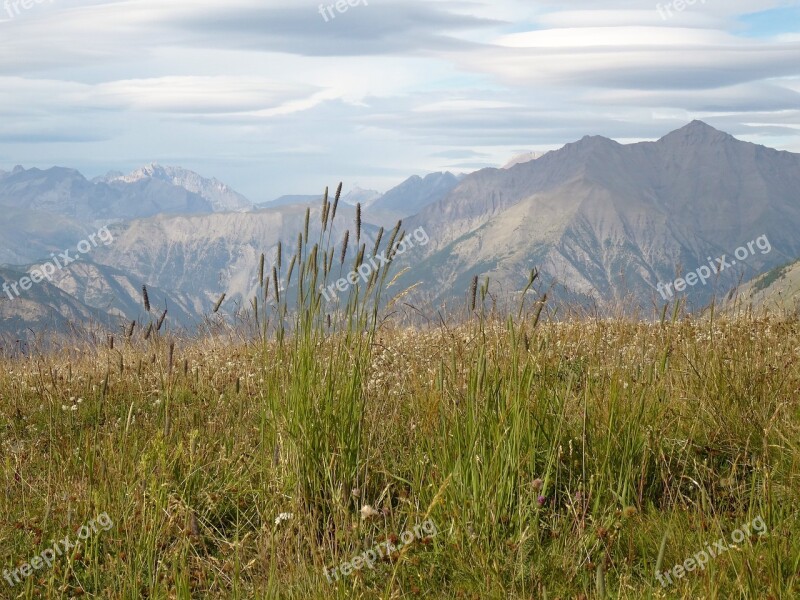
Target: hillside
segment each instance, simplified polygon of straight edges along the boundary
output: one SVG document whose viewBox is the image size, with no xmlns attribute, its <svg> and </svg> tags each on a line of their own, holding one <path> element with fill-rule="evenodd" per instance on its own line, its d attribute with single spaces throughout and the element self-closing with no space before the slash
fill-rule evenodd
<svg viewBox="0 0 800 600">
<path fill-rule="evenodd" d="M 724 295 L 741 280 L 749 279 L 800 254 L 796 232 L 800 226 L 800 155 L 775 150 L 738 140 L 703 123 L 694 122 L 653 142 L 624 145 L 602 137 L 586 137 L 538 159 L 505 169 L 486 169 L 465 177 L 453 191 L 406 222 L 409 229 L 425 225 L 432 240 L 416 269 L 428 280 L 440 282 L 419 297 L 433 304 L 462 295 L 471 276 L 489 276 L 507 291 L 522 290 L 531 268 L 538 267 L 545 282 L 558 283 L 564 294 L 581 294 L 606 310 L 622 305 L 648 310 L 663 303 L 655 288 L 724 255 L 731 257 L 737 248 L 765 235 L 770 243 L 770 251 L 757 251 L 708 282 L 666 299 L 683 298 L 690 308 L 701 308 L 716 295 Z"/>
</svg>

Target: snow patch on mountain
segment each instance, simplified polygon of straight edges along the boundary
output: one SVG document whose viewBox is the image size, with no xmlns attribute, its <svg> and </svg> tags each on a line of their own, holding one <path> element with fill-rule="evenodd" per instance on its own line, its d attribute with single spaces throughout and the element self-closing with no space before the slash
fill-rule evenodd
<svg viewBox="0 0 800 600">
<path fill-rule="evenodd" d="M 215 212 L 243 212 L 253 209 L 253 204 L 245 197 L 215 178 L 207 179 L 190 170 L 179 167 L 163 166 L 156 163 L 152 163 L 125 175 L 112 174 L 103 179 L 107 183 L 117 182 L 134 183 L 148 179 L 155 179 L 167 182 L 199 195 L 208 201 Z"/>
</svg>

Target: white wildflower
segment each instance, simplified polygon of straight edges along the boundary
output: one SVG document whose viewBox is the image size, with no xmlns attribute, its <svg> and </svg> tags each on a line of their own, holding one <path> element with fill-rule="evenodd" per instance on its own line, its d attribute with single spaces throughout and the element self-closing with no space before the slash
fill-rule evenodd
<svg viewBox="0 0 800 600">
<path fill-rule="evenodd" d="M 380 513 L 373 508 L 372 506 L 368 505 L 364 505 L 360 510 L 361 516 L 363 520 L 365 520 L 379 516 Z"/>
<path fill-rule="evenodd" d="M 285 512 L 283 512 L 278 515 L 275 520 L 275 526 L 279 526 L 282 522 L 290 520 L 294 517 L 293 513 Z"/>
</svg>

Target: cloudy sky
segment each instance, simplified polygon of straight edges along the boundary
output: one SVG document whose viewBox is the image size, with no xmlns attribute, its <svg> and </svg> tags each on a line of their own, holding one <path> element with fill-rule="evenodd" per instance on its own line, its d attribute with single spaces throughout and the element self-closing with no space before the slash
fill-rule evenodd
<svg viewBox="0 0 800 600">
<path fill-rule="evenodd" d="M 384 191 L 412 174 L 443 170 L 460 172 L 500 165 L 521 151 L 553 149 L 588 134 L 609 136 L 622 142 L 655 139 L 697 117 L 744 139 L 800 153 L 800 1 L 698 0 L 678 11 L 674 1 L 606 0 L 351 0 L 344 13 L 317 0 L 7 0 L 0 8 L 0 168 L 71 166 L 91 177 L 113 170 L 128 171 L 152 161 L 183 166 L 223 180 L 257 202 L 288 193 L 314 193 L 338 181 Z"/>
</svg>

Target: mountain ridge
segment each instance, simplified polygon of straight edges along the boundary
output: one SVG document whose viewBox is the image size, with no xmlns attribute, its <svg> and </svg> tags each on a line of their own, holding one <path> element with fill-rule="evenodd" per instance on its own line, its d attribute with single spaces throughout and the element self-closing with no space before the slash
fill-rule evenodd
<svg viewBox="0 0 800 600">
<path fill-rule="evenodd" d="M 446 171 L 411 177 L 384 194 L 356 189 L 363 197 L 363 239 L 373 239 L 378 226 L 391 227 L 401 218 L 406 233 L 423 227 L 431 242 L 405 254 L 399 262 L 410 269 L 399 277 L 396 290 L 421 282 L 407 299 L 425 310 L 462 301 L 473 277 L 490 278 L 497 290 L 513 299 L 525 285 L 532 268 L 540 272 L 536 290 L 551 290 L 550 298 L 610 311 L 621 305 L 638 314 L 681 298 L 692 311 L 727 293 L 738 284 L 800 256 L 800 155 L 742 141 L 697 120 L 652 141 L 623 144 L 602 136 L 588 135 L 535 159 L 504 168 L 486 168 L 460 177 Z M 175 201 L 195 196 L 204 209 L 176 214 L 164 212 L 125 218 L 114 225 L 115 245 L 96 249 L 91 256 L 92 265 L 67 274 L 58 282 L 89 308 L 107 310 L 113 303 L 117 314 L 130 318 L 137 310 L 136 291 L 145 283 L 174 308 L 176 323 L 197 323 L 222 292 L 242 307 L 256 290 L 255 269 L 262 251 L 271 262 L 279 240 L 290 248 L 302 227 L 307 206 L 318 221 L 321 195 L 301 197 L 301 203 L 262 205 L 245 212 L 216 212 L 207 200 L 183 188 Z M 92 207 L 86 199 L 87 181 L 76 171 L 64 168 L 51 172 L 16 168 L 0 178 L 0 207 L 10 186 L 34 183 L 44 191 L 35 198 L 38 208 L 65 202 L 64 182 L 75 182 L 80 208 Z M 756 253 L 705 283 L 668 298 L 659 298 L 658 288 L 762 236 L 769 238 L 770 253 Z M 31 238 L 28 245 L 38 254 L 75 242 L 87 225 L 63 216 L 58 226 Z M 111 183 L 95 182 L 101 186 L 171 186 L 153 169 L 130 177 L 132 184 L 110 175 Z M 334 242 L 354 226 L 355 207 L 342 201 L 338 212 Z M 20 224 L 35 224 L 35 213 L 5 205 L 4 210 Z M 6 256 L 22 262 L 26 256 L 6 250 Z M 5 234 L 11 240 L 17 230 L 7 224 Z M 123 295 L 114 305 L 110 290 Z M 58 185 L 49 191 L 47 181 Z"/>
<path fill-rule="evenodd" d="M 165 166 L 153 162 L 126 175 L 118 175 L 110 174 L 100 180 L 106 183 L 122 182 L 127 183 L 135 183 L 149 179 L 155 179 L 167 182 L 196 194 L 209 201 L 214 212 L 245 211 L 253 208 L 253 203 L 227 185 L 215 178 L 205 178 L 193 171 L 181 167 Z"/>
<path fill-rule="evenodd" d="M 775 238 L 776 256 L 761 257 L 744 266 L 750 278 L 782 256 L 799 256 L 800 242 L 793 233 L 800 225 L 800 207 L 794 199 L 800 186 L 800 155 L 785 153 L 741 141 L 702 122 L 693 122 L 655 141 L 624 145 L 601 136 L 587 136 L 535 160 L 506 169 L 485 169 L 469 175 L 448 195 L 427 207 L 405 224 L 409 229 L 428 224 L 431 242 L 425 249 L 427 261 L 441 265 L 436 277 L 447 282 L 466 273 L 483 276 L 489 273 L 478 265 L 491 263 L 504 287 L 523 287 L 531 266 L 538 266 L 544 278 L 570 286 L 572 292 L 590 293 L 598 304 L 610 307 L 633 295 L 640 309 L 652 303 L 652 292 L 659 281 L 666 281 L 678 265 L 703 264 L 707 255 L 723 253 L 768 232 Z M 527 215 L 521 229 L 527 233 L 510 254 L 489 240 L 511 240 L 520 223 L 510 224 L 507 214 Z M 695 307 L 709 301 L 717 289 L 707 286 L 687 298 Z M 718 283 L 721 290 L 733 284 L 731 272 Z M 427 299 L 435 304 L 446 296 L 434 293 Z"/>
</svg>

